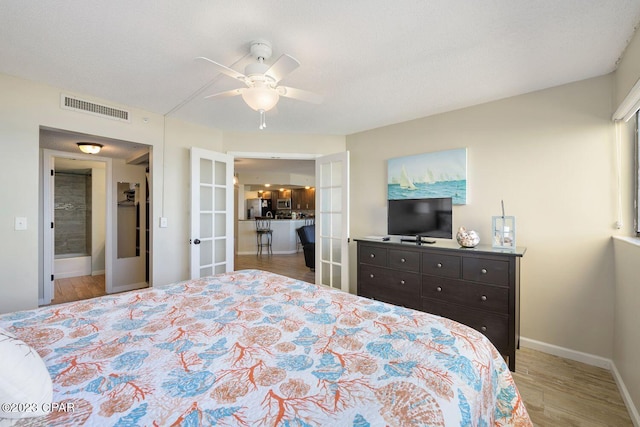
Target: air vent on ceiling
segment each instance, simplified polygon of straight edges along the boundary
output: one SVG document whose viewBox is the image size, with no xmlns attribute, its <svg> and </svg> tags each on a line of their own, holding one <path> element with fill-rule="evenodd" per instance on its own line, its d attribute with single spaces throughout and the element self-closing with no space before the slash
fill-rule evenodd
<svg viewBox="0 0 640 427">
<path fill-rule="evenodd" d="M 119 109 L 104 105 L 99 104 L 62 94 L 61 95 L 61 108 L 71 110 L 80 111 L 99 116 L 116 120 L 130 122 L 130 115 L 129 111 Z"/>
</svg>

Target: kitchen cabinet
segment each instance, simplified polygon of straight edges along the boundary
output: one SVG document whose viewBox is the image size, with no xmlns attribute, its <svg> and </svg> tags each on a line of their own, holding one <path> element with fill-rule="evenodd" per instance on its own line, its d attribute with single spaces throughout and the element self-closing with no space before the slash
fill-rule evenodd
<svg viewBox="0 0 640 427">
<path fill-rule="evenodd" d="M 296 189 L 292 190 L 292 209 L 297 210 L 315 210 L 315 189 L 303 189 Z"/>
</svg>

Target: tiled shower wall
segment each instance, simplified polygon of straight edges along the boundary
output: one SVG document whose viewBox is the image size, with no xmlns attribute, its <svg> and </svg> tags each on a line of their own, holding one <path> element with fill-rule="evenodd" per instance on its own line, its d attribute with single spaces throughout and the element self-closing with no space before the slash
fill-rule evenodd
<svg viewBox="0 0 640 427">
<path fill-rule="evenodd" d="M 87 174 L 60 172 L 55 173 L 54 191 L 55 251 L 56 256 L 75 254 L 89 255 L 91 251 L 91 175 Z"/>
</svg>

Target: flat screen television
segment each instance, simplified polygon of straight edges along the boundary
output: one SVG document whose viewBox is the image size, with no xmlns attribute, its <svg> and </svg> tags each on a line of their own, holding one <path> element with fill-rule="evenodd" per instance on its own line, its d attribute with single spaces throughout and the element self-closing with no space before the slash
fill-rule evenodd
<svg viewBox="0 0 640 427">
<path fill-rule="evenodd" d="M 416 236 L 436 238 L 444 238 L 451 239 L 453 234 L 452 225 L 452 198 L 421 198 L 419 199 L 406 199 L 388 200 L 388 234 L 392 235 L 409 236 Z"/>
</svg>

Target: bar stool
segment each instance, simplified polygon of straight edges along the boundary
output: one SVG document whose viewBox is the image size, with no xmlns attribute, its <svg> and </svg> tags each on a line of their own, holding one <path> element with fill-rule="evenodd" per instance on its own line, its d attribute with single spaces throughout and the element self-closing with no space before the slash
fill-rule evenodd
<svg viewBox="0 0 640 427">
<path fill-rule="evenodd" d="M 266 246 L 269 254 L 272 254 L 272 237 L 273 231 L 271 228 L 271 219 L 263 217 L 256 217 L 255 220 L 256 231 L 257 245 L 257 255 L 262 255 L 262 248 Z"/>
</svg>

